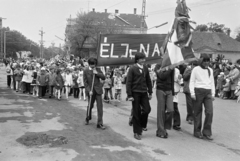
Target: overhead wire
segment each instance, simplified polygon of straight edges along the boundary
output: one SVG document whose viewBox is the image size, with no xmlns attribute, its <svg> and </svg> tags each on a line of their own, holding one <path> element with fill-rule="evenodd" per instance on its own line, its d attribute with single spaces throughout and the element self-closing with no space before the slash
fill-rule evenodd
<svg viewBox="0 0 240 161">
<path fill-rule="evenodd" d="M 124 0 L 120 2 L 115 4 L 108 7 L 106 8 L 108 9 L 112 7 L 116 6 L 128 0 Z"/>
<path fill-rule="evenodd" d="M 174 9 L 176 8 L 174 7 L 170 8 L 154 11 L 146 13 L 148 14 L 146 15 L 154 15 L 164 13 L 170 12 Z M 213 4 L 225 1 L 227 0 L 219 0 L 217 1 L 216 1 L 208 3 L 197 3 L 194 5 L 189 5 L 189 7 L 194 8 L 203 6 L 211 4 Z"/>
</svg>

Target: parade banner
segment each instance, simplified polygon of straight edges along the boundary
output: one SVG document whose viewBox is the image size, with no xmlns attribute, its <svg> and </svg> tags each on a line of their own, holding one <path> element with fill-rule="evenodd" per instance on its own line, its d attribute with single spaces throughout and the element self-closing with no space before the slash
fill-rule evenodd
<svg viewBox="0 0 240 161">
<path fill-rule="evenodd" d="M 146 56 L 146 63 L 150 64 L 157 63 L 162 59 L 162 55 L 160 49 L 166 37 L 166 34 L 102 34 L 104 35 L 100 35 L 100 39 L 98 45 L 98 66 L 110 66 L 129 65 L 134 64 L 134 60 L 136 52 L 137 53 L 144 53 Z"/>
</svg>

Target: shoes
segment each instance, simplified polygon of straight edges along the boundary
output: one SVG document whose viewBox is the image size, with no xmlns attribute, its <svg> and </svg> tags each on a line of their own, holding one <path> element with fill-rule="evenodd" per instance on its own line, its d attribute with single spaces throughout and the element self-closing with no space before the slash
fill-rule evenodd
<svg viewBox="0 0 240 161">
<path fill-rule="evenodd" d="M 139 134 L 135 133 L 134 134 L 134 138 L 138 140 L 141 140 L 141 136 Z"/>
<path fill-rule="evenodd" d="M 181 128 L 180 126 L 173 126 L 173 129 L 178 131 L 182 129 Z"/>
<path fill-rule="evenodd" d="M 207 140 L 212 141 L 214 139 L 209 135 L 203 135 L 203 138 Z"/>
<path fill-rule="evenodd" d="M 107 128 L 101 124 L 99 124 L 98 123 L 97 128 L 99 128 L 103 130 L 105 130 Z"/>
<path fill-rule="evenodd" d="M 199 139 L 203 139 L 203 136 L 201 135 L 195 135 L 194 133 L 194 137 L 195 137 Z"/>
<path fill-rule="evenodd" d="M 132 120 L 132 116 L 130 116 L 129 119 L 129 126 L 132 126 L 133 124 Z"/>
<path fill-rule="evenodd" d="M 18 92 L 18 90 L 15 91 Z"/>
<path fill-rule="evenodd" d="M 49 96 L 50 99 L 52 96 Z"/>
<path fill-rule="evenodd" d="M 148 130 L 147 127 L 146 128 L 142 128 L 143 131 L 147 131 Z"/>
<path fill-rule="evenodd" d="M 162 138 L 167 139 L 168 137 L 168 133 L 164 134 L 166 135 L 162 135 L 156 134 L 156 136 Z"/>
<path fill-rule="evenodd" d="M 89 123 L 89 119 L 86 118 L 85 121 L 85 125 L 88 125 Z"/>
<path fill-rule="evenodd" d="M 42 97 L 39 97 L 39 99 L 42 99 Z"/>
<path fill-rule="evenodd" d="M 188 120 L 189 125 L 190 124 L 193 124 L 193 121 L 192 120 Z"/>
</svg>

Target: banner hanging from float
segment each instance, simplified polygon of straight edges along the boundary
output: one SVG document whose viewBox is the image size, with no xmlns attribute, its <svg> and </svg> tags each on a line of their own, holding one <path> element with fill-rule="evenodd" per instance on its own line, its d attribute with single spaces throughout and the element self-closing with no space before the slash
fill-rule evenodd
<svg viewBox="0 0 240 161">
<path fill-rule="evenodd" d="M 165 40 L 166 36 L 166 34 L 102 34 L 99 41 L 97 54 L 98 52 L 98 66 L 111 66 L 130 65 L 136 63 L 134 62 L 135 54 L 138 53 L 144 53 L 146 56 L 146 63 L 148 64 L 152 64 L 157 63 L 162 59 L 161 48 L 162 45 Z"/>
</svg>

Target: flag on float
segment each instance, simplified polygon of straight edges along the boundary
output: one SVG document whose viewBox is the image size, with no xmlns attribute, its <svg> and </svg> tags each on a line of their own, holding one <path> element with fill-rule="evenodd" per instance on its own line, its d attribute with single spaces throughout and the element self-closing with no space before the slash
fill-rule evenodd
<svg viewBox="0 0 240 161">
<path fill-rule="evenodd" d="M 161 68 L 170 67 L 174 67 L 187 62 L 190 62 L 197 59 L 194 55 L 194 51 L 192 48 L 192 34 L 190 30 L 192 28 L 189 23 L 191 23 L 189 22 L 195 23 L 189 20 L 188 12 L 184 13 L 179 13 L 184 11 L 186 10 L 179 10 L 179 6 L 183 6 L 187 4 L 180 4 L 183 2 L 179 2 L 179 5 L 177 7 L 175 11 L 175 16 L 176 16 L 170 28 L 170 30 L 163 45 L 161 49 L 162 53 L 163 53 L 162 66 Z M 186 9 L 188 9 L 187 6 Z"/>
</svg>

